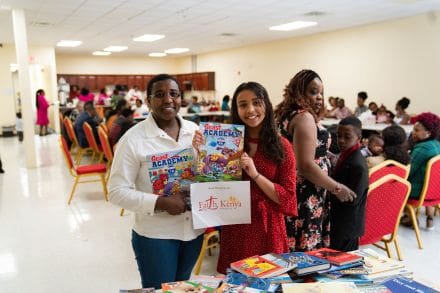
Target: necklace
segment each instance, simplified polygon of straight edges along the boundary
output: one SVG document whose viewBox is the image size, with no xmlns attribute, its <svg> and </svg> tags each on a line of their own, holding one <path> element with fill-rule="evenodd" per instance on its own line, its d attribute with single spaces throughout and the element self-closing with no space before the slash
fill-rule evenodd
<svg viewBox="0 0 440 293">
<path fill-rule="evenodd" d="M 259 138 L 256 138 L 248 137 L 248 142 L 251 143 L 258 144 L 259 142 Z"/>
</svg>

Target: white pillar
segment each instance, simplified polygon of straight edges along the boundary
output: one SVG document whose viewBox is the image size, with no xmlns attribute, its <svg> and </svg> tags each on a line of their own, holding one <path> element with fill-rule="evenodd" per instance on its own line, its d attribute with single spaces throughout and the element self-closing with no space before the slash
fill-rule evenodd
<svg viewBox="0 0 440 293">
<path fill-rule="evenodd" d="M 36 158 L 34 136 L 35 135 L 33 119 L 34 115 L 32 108 L 32 103 L 35 103 L 35 95 L 31 92 L 30 77 L 28 58 L 28 48 L 26 27 L 24 10 L 19 9 L 13 9 L 12 12 L 13 27 L 15 43 L 17 62 L 18 63 L 19 85 L 21 95 L 24 138 L 25 155 L 26 159 L 26 165 L 28 168 L 32 168 L 36 167 Z"/>
</svg>

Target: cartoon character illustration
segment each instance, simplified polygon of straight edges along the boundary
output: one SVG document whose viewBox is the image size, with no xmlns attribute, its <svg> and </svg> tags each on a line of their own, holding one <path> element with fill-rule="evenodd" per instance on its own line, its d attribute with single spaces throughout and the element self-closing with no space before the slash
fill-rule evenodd
<svg viewBox="0 0 440 293">
<path fill-rule="evenodd" d="M 164 173 L 160 174 L 159 173 L 159 177 L 153 182 L 153 190 L 154 194 L 163 194 L 165 187 L 168 182 L 168 175 Z"/>
<path fill-rule="evenodd" d="M 224 169 L 225 166 L 227 165 L 228 161 L 222 154 L 209 154 L 211 155 L 207 155 L 204 159 L 205 164 L 202 170 L 203 173 L 208 175 L 211 174 L 222 173 Z"/>
</svg>

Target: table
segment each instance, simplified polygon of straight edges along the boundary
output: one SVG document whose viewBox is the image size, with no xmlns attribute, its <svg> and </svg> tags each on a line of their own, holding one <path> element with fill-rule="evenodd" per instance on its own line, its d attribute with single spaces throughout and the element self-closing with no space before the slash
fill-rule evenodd
<svg viewBox="0 0 440 293">
<path fill-rule="evenodd" d="M 363 124 L 362 127 L 363 130 L 375 131 L 380 132 L 387 127 L 391 125 L 392 124 L 379 123 L 375 123 L 377 124 Z M 326 127 L 333 125 L 338 124 L 340 120 L 331 118 L 327 118 L 320 121 L 321 124 Z M 408 136 L 412 131 L 413 129 L 413 125 L 398 125 L 402 127 L 405 131 Z"/>
</svg>

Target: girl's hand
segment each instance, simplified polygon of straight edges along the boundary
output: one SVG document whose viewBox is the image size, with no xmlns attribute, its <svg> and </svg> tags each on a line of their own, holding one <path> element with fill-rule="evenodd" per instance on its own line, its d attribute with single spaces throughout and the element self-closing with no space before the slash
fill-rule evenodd
<svg viewBox="0 0 440 293">
<path fill-rule="evenodd" d="M 196 130 L 192 141 L 192 146 L 195 148 L 198 153 L 200 152 L 200 148 L 204 143 L 204 138 L 202 133 L 198 130 Z"/>
<path fill-rule="evenodd" d="M 257 171 L 252 158 L 245 152 L 241 155 L 240 162 L 240 163 L 243 169 L 248 175 L 249 177 L 254 178 L 260 173 Z"/>
</svg>

